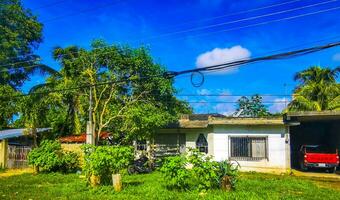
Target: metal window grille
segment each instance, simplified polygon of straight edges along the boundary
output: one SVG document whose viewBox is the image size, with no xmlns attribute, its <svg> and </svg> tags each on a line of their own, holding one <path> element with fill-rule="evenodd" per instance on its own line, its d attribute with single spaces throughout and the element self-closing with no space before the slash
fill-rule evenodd
<svg viewBox="0 0 340 200">
<path fill-rule="evenodd" d="M 204 135 L 202 134 L 200 134 L 196 142 L 196 146 L 199 151 L 201 152 L 208 153 L 208 143 Z"/>
<path fill-rule="evenodd" d="M 267 157 L 267 137 L 231 137 L 230 140 L 230 158 L 237 160 L 259 160 L 266 159 Z"/>
</svg>

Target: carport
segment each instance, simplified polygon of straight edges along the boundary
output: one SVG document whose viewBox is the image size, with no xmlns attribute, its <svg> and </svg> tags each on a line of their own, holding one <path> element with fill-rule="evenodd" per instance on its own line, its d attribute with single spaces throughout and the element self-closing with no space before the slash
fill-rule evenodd
<svg viewBox="0 0 340 200">
<path fill-rule="evenodd" d="M 284 119 L 285 122 L 288 126 L 290 138 L 290 148 L 291 168 L 299 168 L 299 164 L 298 155 L 301 145 L 324 145 L 332 149 L 340 149 L 340 111 L 328 111 L 316 112 L 293 112 L 285 114 Z"/>
</svg>

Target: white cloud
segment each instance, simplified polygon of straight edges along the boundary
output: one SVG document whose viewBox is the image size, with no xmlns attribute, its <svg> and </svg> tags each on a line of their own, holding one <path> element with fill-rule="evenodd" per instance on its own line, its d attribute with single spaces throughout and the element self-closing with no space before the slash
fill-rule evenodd
<svg viewBox="0 0 340 200">
<path fill-rule="evenodd" d="M 339 61 L 340 63 L 340 53 L 336 53 L 333 57 L 334 62 L 335 61 Z"/>
<path fill-rule="evenodd" d="M 217 103 L 215 107 L 214 105 L 214 109 L 216 113 L 222 114 L 228 116 L 232 115 L 235 111 L 235 105 L 230 103 L 219 103 L 218 105 Z"/>
<path fill-rule="evenodd" d="M 270 105 L 268 109 L 269 111 L 269 112 L 273 113 L 277 113 L 281 112 L 286 108 L 286 104 L 290 103 L 289 102 L 289 99 L 283 98 L 277 98 L 272 102 L 274 102 L 271 106 Z"/>
<path fill-rule="evenodd" d="M 200 68 L 203 67 L 214 65 L 222 64 L 224 63 L 231 62 L 244 59 L 249 59 L 251 55 L 251 52 L 247 49 L 239 45 L 228 48 L 216 48 L 212 50 L 199 55 L 196 60 L 196 67 Z M 238 69 L 236 68 L 232 68 L 234 69 L 228 69 L 220 71 L 218 72 L 231 73 L 229 72 L 234 72 Z"/>
</svg>

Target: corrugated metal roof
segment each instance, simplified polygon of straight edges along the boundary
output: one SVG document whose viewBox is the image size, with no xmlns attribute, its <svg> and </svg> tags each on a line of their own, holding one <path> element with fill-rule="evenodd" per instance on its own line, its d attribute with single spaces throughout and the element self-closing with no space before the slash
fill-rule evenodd
<svg viewBox="0 0 340 200">
<path fill-rule="evenodd" d="M 20 129 L 9 129 L 0 131 L 0 140 L 12 138 L 21 136 L 26 135 L 30 133 L 31 133 L 31 129 L 26 129 L 22 128 Z M 37 132 L 43 132 L 49 130 L 51 130 L 51 128 L 39 128 L 38 127 Z"/>
</svg>

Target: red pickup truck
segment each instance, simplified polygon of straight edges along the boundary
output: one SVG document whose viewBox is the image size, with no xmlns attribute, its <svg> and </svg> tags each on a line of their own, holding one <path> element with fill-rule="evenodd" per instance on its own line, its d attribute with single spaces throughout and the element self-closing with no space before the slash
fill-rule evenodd
<svg viewBox="0 0 340 200">
<path fill-rule="evenodd" d="M 324 168 L 330 170 L 330 172 L 335 172 L 337 168 L 339 165 L 339 159 L 338 150 L 336 149 L 331 150 L 328 148 L 323 147 L 319 145 L 302 145 L 300 149 L 300 166 L 301 170 L 305 171 L 309 169 L 310 168 Z"/>
</svg>

